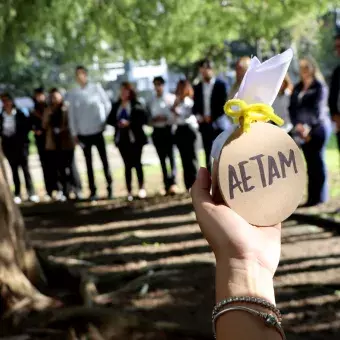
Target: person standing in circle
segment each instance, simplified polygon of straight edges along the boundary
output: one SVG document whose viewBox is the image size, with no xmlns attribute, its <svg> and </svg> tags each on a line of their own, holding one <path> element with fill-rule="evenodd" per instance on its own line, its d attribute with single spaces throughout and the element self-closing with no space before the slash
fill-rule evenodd
<svg viewBox="0 0 340 340">
<path fill-rule="evenodd" d="M 284 120 L 284 125 L 280 127 L 288 133 L 290 133 L 293 127 L 293 126 L 290 120 L 289 111 L 290 97 L 291 97 L 293 85 L 288 74 L 286 74 L 278 94 L 272 105 L 274 112 Z"/>
<path fill-rule="evenodd" d="M 164 89 L 165 80 L 161 77 L 155 77 L 153 82 L 154 84 L 156 94 L 153 98 L 149 106 L 151 115 L 151 124 L 154 130 L 152 136 L 153 142 L 159 158 L 162 170 L 165 193 L 172 195 L 177 192 L 176 183 L 176 165 L 174 151 L 173 117 L 172 116 L 171 108 L 175 100 L 175 95 L 165 92 Z M 167 167 L 167 159 L 169 161 L 170 169 L 169 171 Z"/>
<path fill-rule="evenodd" d="M 45 110 L 47 106 L 46 97 L 44 90 L 42 87 L 35 89 L 33 94 L 34 108 L 30 113 L 30 118 L 35 139 L 35 143 L 37 148 L 40 161 L 42 169 L 45 186 L 46 192 L 45 200 L 48 201 L 51 199 L 51 196 L 54 189 L 53 185 L 54 185 L 49 174 L 45 148 L 46 138 L 46 133 L 42 126 L 42 123 Z"/>
<path fill-rule="evenodd" d="M 201 82 L 194 87 L 194 102 L 192 111 L 199 123 L 199 129 L 201 133 L 205 152 L 206 166 L 209 171 L 211 170 L 211 151 L 213 142 L 218 135 L 223 131 L 231 129 L 232 123 L 227 117 L 224 112 L 224 106 L 227 99 L 227 92 L 226 85 L 222 80 L 215 78 L 214 74 L 212 61 L 208 59 L 203 59 L 199 65 L 199 70 L 202 80 Z"/>
<path fill-rule="evenodd" d="M 46 152 L 48 155 L 50 166 L 51 176 L 53 173 L 56 182 L 60 179 L 62 194 L 59 199 L 63 201 L 69 198 L 71 190 L 74 190 L 73 183 L 73 178 L 72 167 L 74 159 L 74 155 L 75 143 L 70 131 L 68 119 L 68 113 L 66 105 L 64 104 L 62 95 L 57 88 L 52 88 L 50 91 L 50 105 L 46 110 L 43 122 L 43 126 L 46 131 Z"/>
<path fill-rule="evenodd" d="M 176 91 L 176 98 L 172 109 L 177 127 L 175 134 L 175 142 L 179 151 L 182 163 L 184 177 L 184 181 L 186 189 L 189 190 L 195 181 L 198 169 L 198 160 L 196 148 L 198 125 L 197 118 L 193 115 L 192 110 L 194 104 L 192 99 L 193 95 L 193 89 L 188 80 L 179 80 Z"/>
<path fill-rule="evenodd" d="M 245 74 L 247 71 L 249 67 L 251 59 L 247 56 L 243 56 L 237 60 L 235 67 L 235 71 L 236 77 L 235 81 L 229 93 L 228 99 L 233 99 L 238 91 Z"/>
<path fill-rule="evenodd" d="M 106 148 L 103 133 L 107 116 L 111 109 L 111 103 L 108 96 L 100 84 L 94 84 L 89 82 L 87 69 L 83 66 L 76 67 L 76 77 L 79 87 L 72 91 L 69 95 L 69 119 L 70 127 L 75 143 L 79 143 L 83 150 L 86 162 L 90 195 L 89 200 L 97 200 L 97 189 L 94 178 L 92 156 L 92 146 L 96 147 L 102 162 L 107 185 L 107 198 L 110 199 L 113 197 L 112 184 L 112 178 L 107 156 Z"/>
<path fill-rule="evenodd" d="M 310 58 L 304 58 L 300 60 L 300 73 L 301 81 L 295 85 L 291 98 L 289 109 L 291 121 L 294 126 L 293 132 L 293 136 L 300 144 L 306 160 L 308 177 L 308 198 L 304 206 L 308 207 L 316 205 L 327 201 L 328 197 L 327 166 L 326 168 L 325 157 L 326 145 L 331 133 L 331 125 L 326 104 L 327 94 L 327 89 L 322 76 L 314 60 Z"/>
<path fill-rule="evenodd" d="M 128 82 L 123 82 L 121 85 L 119 100 L 113 104 L 111 112 L 107 120 L 107 124 L 113 126 L 115 129 L 114 141 L 118 148 L 123 159 L 125 167 L 125 178 L 128 195 L 127 197 L 128 201 L 133 201 L 132 188 L 132 168 L 135 168 L 138 180 L 139 188 L 138 197 L 143 200 L 147 195 L 144 185 L 144 175 L 141 160 L 143 147 L 147 144 L 147 138 L 142 127 L 148 123 L 148 116 L 146 111 L 142 104 L 138 101 L 136 93 L 132 85 Z"/>
<path fill-rule="evenodd" d="M 19 174 L 19 168 L 21 168 L 24 176 L 28 197 L 31 202 L 39 203 L 39 198 L 35 193 L 34 187 L 28 165 L 29 145 L 29 140 L 28 135 L 31 129 L 30 119 L 19 109 L 15 105 L 12 96 L 8 93 L 2 93 L 0 97 L 3 105 L 3 109 L 0 116 L 0 134 L 2 142 L 2 147 L 4 154 L 8 161 L 11 168 L 15 188 L 14 197 L 14 202 L 19 205 L 22 201 L 21 194 L 21 184 Z"/>
</svg>

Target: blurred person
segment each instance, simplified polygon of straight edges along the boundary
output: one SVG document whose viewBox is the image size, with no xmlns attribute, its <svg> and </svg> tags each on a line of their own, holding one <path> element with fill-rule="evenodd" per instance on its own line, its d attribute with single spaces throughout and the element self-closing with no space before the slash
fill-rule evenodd
<svg viewBox="0 0 340 340">
<path fill-rule="evenodd" d="M 60 181 L 62 193 L 57 196 L 57 199 L 63 201 L 70 197 L 71 190 L 75 191 L 76 197 L 78 193 L 74 186 L 74 182 L 72 168 L 74 161 L 74 154 L 75 144 L 70 130 L 68 118 L 68 111 L 66 106 L 63 101 L 63 97 L 57 88 L 52 88 L 49 93 L 50 104 L 45 112 L 43 122 L 43 127 L 46 131 L 46 150 L 49 166 L 50 175 L 54 178 L 54 183 Z"/>
<path fill-rule="evenodd" d="M 127 196 L 128 201 L 133 201 L 132 188 L 132 169 L 135 168 L 137 176 L 139 188 L 138 196 L 141 200 L 147 196 L 144 186 L 144 175 L 141 160 L 143 148 L 147 143 L 147 137 L 143 129 L 143 125 L 147 124 L 148 118 L 146 110 L 137 99 L 136 93 L 131 83 L 127 82 L 122 82 L 120 90 L 120 97 L 118 101 L 113 104 L 111 112 L 107 119 L 107 123 L 115 128 L 114 141 L 119 150 L 125 165 L 125 178 L 128 195 Z"/>
<path fill-rule="evenodd" d="M 174 153 L 173 116 L 172 115 L 171 108 L 175 100 L 175 95 L 165 92 L 164 89 L 165 80 L 161 77 L 155 77 L 153 82 L 155 89 L 155 95 L 150 102 L 151 124 L 153 127 L 152 139 L 158 155 L 162 169 L 164 186 L 166 194 L 175 194 L 177 190 L 176 185 L 176 165 Z M 167 167 L 167 159 L 169 161 L 170 169 L 169 171 Z"/>
<path fill-rule="evenodd" d="M 86 162 L 89 187 L 90 191 L 90 200 L 97 200 L 97 189 L 94 178 L 92 156 L 92 146 L 96 147 L 102 162 L 107 185 L 107 196 L 109 200 L 113 197 L 112 184 L 112 178 L 107 156 L 106 148 L 103 133 L 107 116 L 111 109 L 111 103 L 108 96 L 100 84 L 93 84 L 88 81 L 88 74 L 87 69 L 83 66 L 76 67 L 76 77 L 79 87 L 71 92 L 68 97 L 69 105 L 69 120 L 70 128 L 76 144 L 79 143 L 83 150 Z"/>
<path fill-rule="evenodd" d="M 186 189 L 189 190 L 194 182 L 196 178 L 198 167 L 198 160 L 196 148 L 198 125 L 195 115 L 193 115 L 192 110 L 194 103 L 192 98 L 194 91 L 188 80 L 180 80 L 177 85 L 176 92 L 176 98 L 172 110 L 174 114 L 177 127 L 175 134 L 175 142 L 179 151 L 182 163 L 184 177 L 184 181 Z"/>
<path fill-rule="evenodd" d="M 278 94 L 272 105 L 274 112 L 284 120 L 284 125 L 280 127 L 285 130 L 288 133 L 290 133 L 293 127 L 293 126 L 290 120 L 289 109 L 290 102 L 290 98 L 292 93 L 293 85 L 290 78 L 288 74 L 286 74 Z"/>
<path fill-rule="evenodd" d="M 295 85 L 291 98 L 289 109 L 292 124 L 294 125 L 293 134 L 295 138 L 301 145 L 306 161 L 308 177 L 308 198 L 304 206 L 313 206 L 325 202 L 328 198 L 328 193 L 327 170 L 325 162 L 325 155 L 326 145 L 331 133 L 331 126 L 325 101 L 327 97 L 327 89 L 322 76 L 315 61 L 310 58 L 304 58 L 300 60 L 300 82 Z"/>
<path fill-rule="evenodd" d="M 328 101 L 331 115 L 334 122 L 336 126 L 336 132 L 339 151 L 340 153 L 340 63 L 335 69 L 332 75 L 330 86 L 330 90 L 329 97 Z M 336 54 L 340 59 L 340 33 L 335 36 L 335 48 Z"/>
<path fill-rule="evenodd" d="M 43 87 L 35 88 L 33 94 L 34 108 L 30 113 L 30 117 L 36 145 L 42 169 L 46 193 L 45 199 L 50 200 L 53 189 L 53 183 L 49 175 L 47 162 L 46 157 L 46 152 L 45 148 L 46 140 L 46 132 L 42 126 L 43 117 L 47 104 L 46 96 Z"/>
<path fill-rule="evenodd" d="M 201 82 L 194 87 L 194 96 L 193 113 L 197 118 L 199 125 L 199 129 L 201 133 L 205 152 L 206 166 L 210 172 L 211 166 L 211 151 L 213 140 L 223 131 L 229 128 L 232 124 L 231 122 L 224 113 L 224 105 L 227 99 L 227 93 L 226 84 L 221 80 L 215 78 L 214 74 L 212 61 L 208 59 L 204 59 L 199 64 L 199 70 L 201 77 Z"/>
<path fill-rule="evenodd" d="M 14 199 L 15 203 L 19 204 L 22 202 L 21 191 L 21 186 L 19 174 L 19 168 L 21 168 L 24 176 L 28 197 L 29 200 L 36 203 L 39 202 L 39 198 L 35 193 L 33 184 L 28 165 L 29 145 L 29 140 L 28 135 L 31 129 L 30 119 L 20 110 L 15 106 L 13 98 L 9 93 L 2 93 L 0 97 L 3 107 L 0 117 L 0 135 L 2 138 L 2 147 L 4 154 L 8 161 L 11 168 L 13 180 L 15 188 L 14 195 Z"/>
<path fill-rule="evenodd" d="M 236 77 L 235 82 L 232 87 L 229 94 L 228 99 L 233 99 L 238 91 L 244 76 L 248 69 L 250 64 L 251 59 L 247 56 L 242 56 L 244 57 L 239 58 L 236 63 L 235 68 Z"/>
</svg>

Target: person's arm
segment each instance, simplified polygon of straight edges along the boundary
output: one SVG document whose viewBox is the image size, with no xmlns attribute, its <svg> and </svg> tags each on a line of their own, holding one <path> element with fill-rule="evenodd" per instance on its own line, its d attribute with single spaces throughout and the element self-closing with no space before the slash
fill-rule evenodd
<svg viewBox="0 0 340 340">
<path fill-rule="evenodd" d="M 147 110 L 149 114 L 148 115 L 148 120 L 147 124 L 151 126 L 153 126 L 153 123 L 157 121 L 158 120 L 154 120 L 158 117 L 155 117 L 152 113 L 152 111 L 153 99 L 151 99 L 147 102 L 146 106 L 146 110 Z"/>
<path fill-rule="evenodd" d="M 338 115 L 340 115 L 339 109 L 338 106 L 338 102 L 340 94 L 340 66 L 334 70 L 334 71 L 331 78 L 329 95 L 328 99 L 328 103 L 331 115 L 333 116 Z"/>
<path fill-rule="evenodd" d="M 143 114 L 143 125 L 147 125 L 151 119 L 151 113 L 147 106 L 143 106 L 142 108 Z M 166 117 L 162 116 L 165 120 L 166 120 Z"/>
<path fill-rule="evenodd" d="M 34 131 L 33 121 L 30 113 L 26 116 L 25 114 L 26 120 L 27 130 L 29 134 L 30 131 Z"/>
<path fill-rule="evenodd" d="M 271 273 L 260 265 L 250 260 L 224 258 L 219 258 L 216 263 L 216 282 L 215 286 L 216 292 L 216 303 L 226 298 L 231 297 L 243 296 L 258 297 L 262 298 L 275 305 L 273 278 Z M 242 311 L 233 311 L 220 316 L 216 323 L 216 328 L 217 340 L 222 339 L 239 340 L 248 339 L 251 333 L 251 340 L 262 340 L 266 339 L 275 340 L 282 340 L 280 334 L 274 329 L 268 328 L 261 319 Z M 243 305 L 262 312 L 269 312 L 258 306 L 243 304 Z"/>
<path fill-rule="evenodd" d="M 326 85 L 324 84 L 319 84 L 321 85 L 317 87 L 316 93 L 314 97 L 315 102 L 314 103 L 314 120 L 319 121 L 320 117 L 321 115 L 322 117 L 322 112 L 325 108 L 326 104 L 326 100 L 328 92 L 328 89 Z"/>
<path fill-rule="evenodd" d="M 47 130 L 49 128 L 51 115 L 52 113 L 52 111 L 50 107 L 47 107 L 44 112 L 43 114 L 42 125 L 43 129 Z"/>
<path fill-rule="evenodd" d="M 69 126 L 68 109 L 66 105 L 65 105 L 61 108 L 62 112 L 62 118 L 60 126 L 60 132 L 66 131 L 70 129 Z"/>
<path fill-rule="evenodd" d="M 224 106 L 226 102 L 228 99 L 227 87 L 225 82 L 221 80 L 220 81 L 220 89 L 219 94 L 220 92 L 219 98 L 220 98 L 218 110 L 218 116 L 221 116 L 225 114 L 224 111 Z"/>
<path fill-rule="evenodd" d="M 290 98 L 289 107 L 288 105 L 289 116 L 291 121 L 294 126 L 297 124 L 297 111 L 296 107 L 297 103 L 297 97 L 296 90 L 295 87 Z"/>
<path fill-rule="evenodd" d="M 35 134 L 37 129 L 35 115 L 35 109 L 34 109 L 30 111 L 30 115 L 29 115 L 31 122 L 32 129 Z"/>
<path fill-rule="evenodd" d="M 217 187 L 217 166 L 214 162 L 213 171 L 213 182 L 207 169 L 201 167 L 196 181 L 191 190 L 191 194 L 196 216 L 202 232 L 209 243 L 215 255 L 216 261 L 216 302 L 232 297 L 248 296 L 262 298 L 275 305 L 273 278 L 279 262 L 280 250 L 281 224 L 270 227 L 260 227 L 252 226 L 236 213 L 224 204 Z M 220 316 L 216 321 L 217 340 L 224 340 L 276 340 L 282 340 L 281 336 L 278 331 L 271 327 L 266 326 L 265 322 L 259 317 L 254 316 L 244 311 L 230 311 Z M 242 303 L 242 306 L 261 312 L 270 312 L 255 304 Z M 213 191 L 213 197 L 210 193 L 212 185 Z"/>
<path fill-rule="evenodd" d="M 137 125 L 142 126 L 147 124 L 148 120 L 148 113 L 146 109 L 141 103 L 137 102 L 136 103 L 132 103 L 131 106 L 132 106 L 131 111 L 135 111 L 133 112 L 131 112 L 131 125 Z"/>
<path fill-rule="evenodd" d="M 101 99 L 102 104 L 103 103 L 105 110 L 105 115 L 108 116 L 111 111 L 112 107 L 112 105 L 109 97 L 101 85 L 102 84 L 97 84 L 97 89 Z"/>
<path fill-rule="evenodd" d="M 68 108 L 68 118 L 70 130 L 73 137 L 74 138 L 76 138 L 78 135 L 77 126 L 76 109 L 74 103 L 74 99 L 72 98 L 72 94 L 69 95 Z"/>
<path fill-rule="evenodd" d="M 112 108 L 107 118 L 106 123 L 107 124 L 116 128 L 117 122 L 117 108 L 119 107 L 115 102 L 112 106 Z"/>
<path fill-rule="evenodd" d="M 193 103 L 192 112 L 196 117 L 199 123 L 203 122 L 203 111 L 202 113 L 203 108 L 201 104 L 203 99 L 202 98 L 203 94 L 202 87 L 204 85 L 200 84 L 196 84 L 198 85 L 194 86 L 194 92 Z"/>
</svg>

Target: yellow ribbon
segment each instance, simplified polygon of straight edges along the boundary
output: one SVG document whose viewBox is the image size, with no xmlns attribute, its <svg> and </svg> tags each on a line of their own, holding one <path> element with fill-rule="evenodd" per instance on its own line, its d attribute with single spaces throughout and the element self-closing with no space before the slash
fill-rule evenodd
<svg viewBox="0 0 340 340">
<path fill-rule="evenodd" d="M 240 99 L 231 99 L 224 104 L 224 109 L 225 113 L 231 117 L 235 123 L 239 123 L 244 132 L 248 132 L 250 128 L 251 123 L 260 121 L 265 122 L 270 120 L 280 126 L 284 125 L 284 120 L 275 114 L 273 108 L 269 105 L 261 103 L 251 104 L 249 105 L 244 101 Z M 234 107 L 238 107 L 235 111 Z"/>
</svg>

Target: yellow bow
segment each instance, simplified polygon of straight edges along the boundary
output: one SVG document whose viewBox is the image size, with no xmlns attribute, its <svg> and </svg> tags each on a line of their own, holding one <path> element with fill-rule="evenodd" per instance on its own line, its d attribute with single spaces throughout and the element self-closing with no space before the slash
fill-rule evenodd
<svg viewBox="0 0 340 340">
<path fill-rule="evenodd" d="M 248 132 L 250 128 L 251 123 L 259 121 L 266 122 L 270 120 L 280 126 L 284 125 L 284 120 L 276 115 L 272 107 L 266 104 L 261 103 L 251 104 L 249 105 L 244 101 L 240 99 L 233 99 L 226 102 L 224 106 L 224 112 L 228 115 L 233 119 L 235 123 L 240 123 L 241 127 L 242 127 L 244 132 Z M 233 107 L 237 107 L 239 109 L 234 110 Z"/>
</svg>

